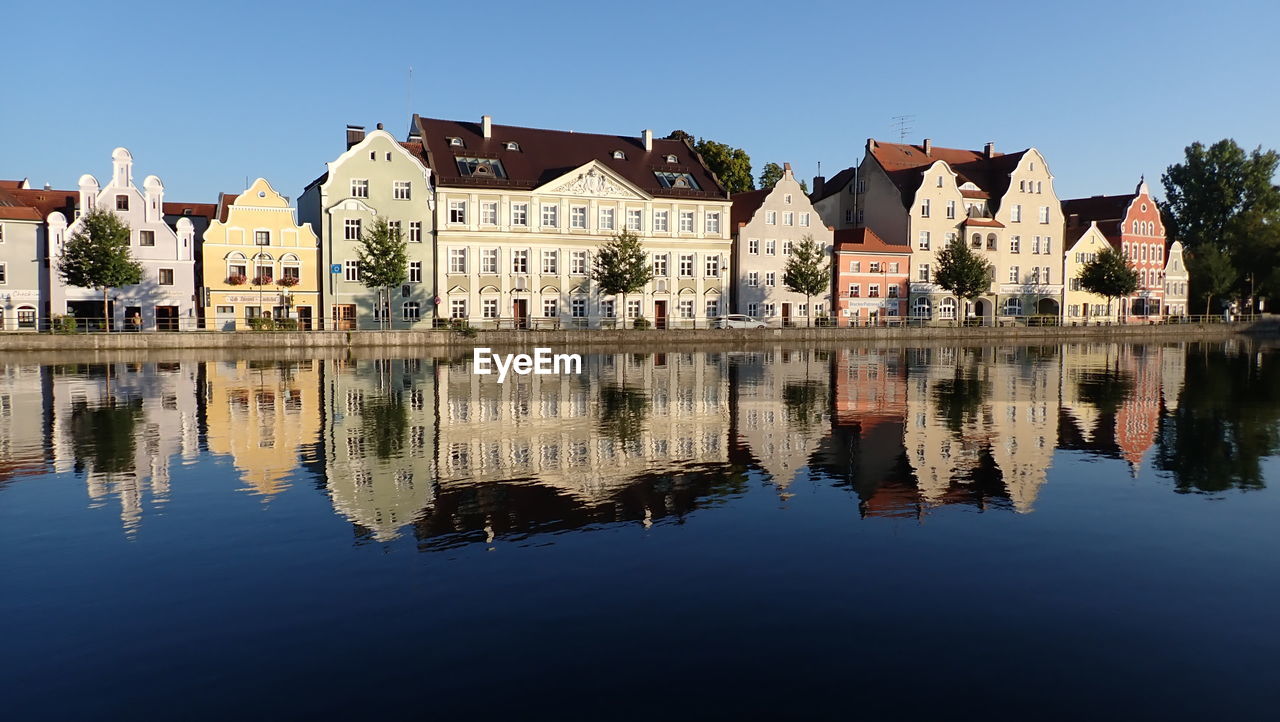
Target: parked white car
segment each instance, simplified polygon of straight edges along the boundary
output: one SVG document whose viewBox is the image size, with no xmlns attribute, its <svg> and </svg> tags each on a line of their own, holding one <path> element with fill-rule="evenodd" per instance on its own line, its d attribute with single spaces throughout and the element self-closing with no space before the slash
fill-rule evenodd
<svg viewBox="0 0 1280 722">
<path fill-rule="evenodd" d="M 736 314 L 718 317 L 712 320 L 712 328 L 728 329 L 733 328 L 759 329 L 766 328 L 766 323 L 760 319 L 746 315 Z"/>
</svg>

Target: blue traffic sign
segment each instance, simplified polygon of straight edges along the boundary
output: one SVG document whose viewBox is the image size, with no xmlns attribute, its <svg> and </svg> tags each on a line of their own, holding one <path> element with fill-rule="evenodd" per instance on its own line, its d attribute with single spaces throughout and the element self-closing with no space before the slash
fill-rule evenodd
<svg viewBox="0 0 1280 722">
<path fill-rule="evenodd" d="M 331 264 L 331 274 L 338 274 L 342 273 L 343 268 L 341 264 L 337 263 L 333 263 L 335 264 Z"/>
</svg>

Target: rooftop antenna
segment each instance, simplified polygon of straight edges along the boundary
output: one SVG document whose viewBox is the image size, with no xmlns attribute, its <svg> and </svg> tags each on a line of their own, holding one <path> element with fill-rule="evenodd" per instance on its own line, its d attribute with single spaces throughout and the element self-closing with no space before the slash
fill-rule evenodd
<svg viewBox="0 0 1280 722">
<path fill-rule="evenodd" d="M 916 116 L 910 114 L 892 116 L 892 127 L 898 134 L 900 142 L 904 142 L 909 134 L 913 129 L 913 124 Z"/>
<path fill-rule="evenodd" d="M 412 110 L 412 80 L 413 68 L 410 64 L 408 67 L 407 77 L 406 98 L 407 107 L 406 110 L 406 116 L 411 116 Z"/>
</svg>

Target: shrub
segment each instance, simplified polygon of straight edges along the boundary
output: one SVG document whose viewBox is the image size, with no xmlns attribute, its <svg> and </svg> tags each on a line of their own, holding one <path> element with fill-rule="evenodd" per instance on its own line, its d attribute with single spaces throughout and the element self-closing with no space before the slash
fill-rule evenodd
<svg viewBox="0 0 1280 722">
<path fill-rule="evenodd" d="M 54 333 L 65 334 L 77 333 L 79 329 L 75 318 L 70 315 L 61 315 L 53 317 L 50 328 Z"/>
<path fill-rule="evenodd" d="M 467 338 L 472 338 L 476 337 L 478 333 L 476 329 L 470 325 L 468 321 L 464 319 L 451 319 L 449 322 L 449 328 L 454 331 Z"/>
<path fill-rule="evenodd" d="M 298 320 L 291 318 L 275 319 L 274 326 L 275 330 L 286 331 L 298 331 Z"/>
<path fill-rule="evenodd" d="M 633 328 L 641 330 L 646 330 L 651 328 L 651 322 L 647 319 L 643 317 L 637 317 L 633 323 Z"/>
<path fill-rule="evenodd" d="M 264 317 L 253 317 L 248 319 L 250 329 L 257 331 L 271 330 L 274 326 L 272 319 Z"/>
</svg>

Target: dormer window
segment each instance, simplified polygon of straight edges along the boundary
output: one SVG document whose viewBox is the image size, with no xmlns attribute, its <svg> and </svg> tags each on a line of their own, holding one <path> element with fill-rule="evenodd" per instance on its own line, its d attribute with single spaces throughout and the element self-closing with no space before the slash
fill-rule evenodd
<svg viewBox="0 0 1280 722">
<path fill-rule="evenodd" d="M 614 159 L 625 160 L 627 155 L 621 150 L 613 150 L 612 156 Z"/>
<path fill-rule="evenodd" d="M 456 157 L 458 169 L 460 174 L 467 177 L 494 178 L 507 178 L 506 173 L 500 160 L 483 158 L 467 157 Z"/>
<path fill-rule="evenodd" d="M 688 173 L 666 172 L 657 171 L 654 174 L 660 185 L 664 188 L 700 190 L 700 189 L 695 179 Z"/>
<path fill-rule="evenodd" d="M 674 164 L 678 162 L 677 156 L 674 154 L 669 154 L 665 156 L 665 162 Z"/>
<path fill-rule="evenodd" d="M 463 147 L 464 145 L 462 139 L 459 137 L 448 137 L 448 142 L 451 147 Z"/>
<path fill-rule="evenodd" d="M 514 141 L 509 141 L 504 144 L 507 151 L 519 151 L 520 147 L 518 143 Z"/>
</svg>

